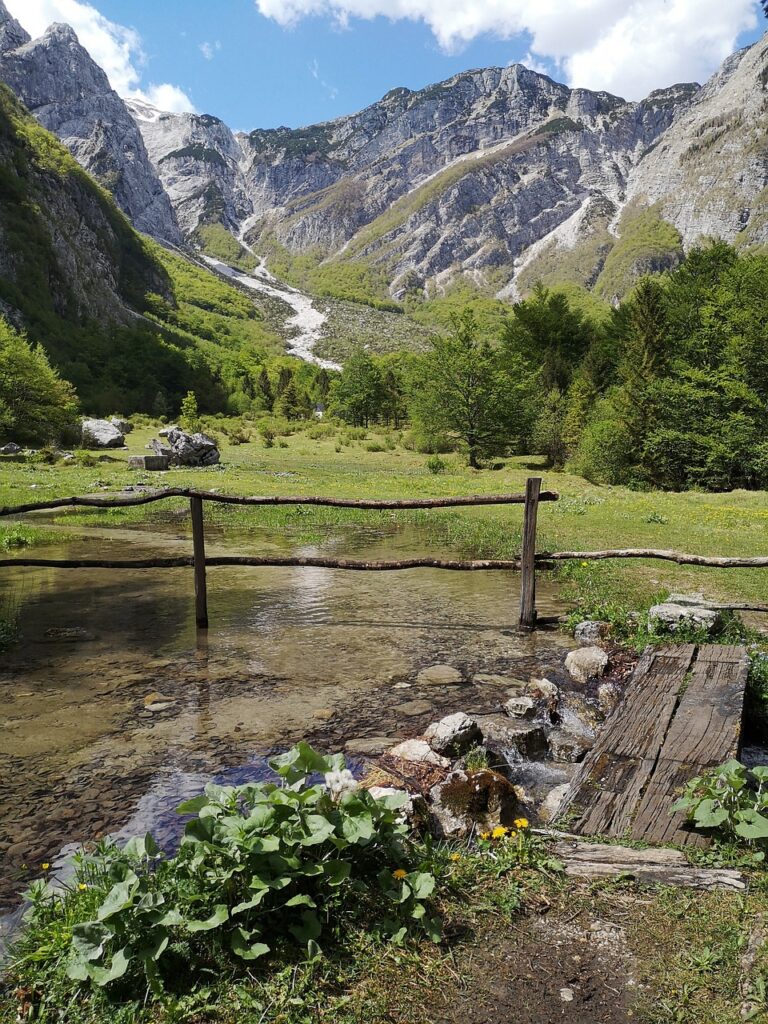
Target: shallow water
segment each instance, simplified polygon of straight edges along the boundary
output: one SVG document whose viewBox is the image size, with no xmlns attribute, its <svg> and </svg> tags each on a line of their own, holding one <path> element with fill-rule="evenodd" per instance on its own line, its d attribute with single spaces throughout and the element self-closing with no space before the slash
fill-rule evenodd
<svg viewBox="0 0 768 1024">
<path fill-rule="evenodd" d="M 0 673 L 0 772 L 3 794 L 0 901 L 10 905 L 23 882 L 66 846 L 98 835 L 153 830 L 173 833 L 175 804 L 214 777 L 240 780 L 264 773 L 265 755 L 304 736 L 335 750 L 354 737 L 415 735 L 432 716 L 455 710 L 491 711 L 507 695 L 503 681 L 473 685 L 476 672 L 525 678 L 545 665 L 562 662 L 565 641 L 554 632 L 516 633 L 518 576 L 502 572 L 463 573 L 422 570 L 379 574 L 307 569 L 216 568 L 209 571 L 210 631 L 200 635 L 195 628 L 192 572 L 188 569 L 135 571 L 14 569 L 2 573 L 0 598 L 10 595 L 19 608 L 23 641 L 4 657 Z M 376 560 L 437 551 L 419 529 L 388 524 L 376 529 L 353 526 L 330 528 L 321 542 L 309 547 L 276 532 L 208 531 L 208 552 L 346 555 Z M 190 545 L 186 524 L 148 530 L 94 530 L 72 535 L 72 541 L 38 550 L 49 557 L 138 557 L 142 554 L 188 552 Z M 421 667 L 447 662 L 462 670 L 467 685 L 444 688 L 420 686 L 415 679 Z M 561 612 L 552 586 L 542 583 L 538 602 L 541 615 Z"/>
</svg>

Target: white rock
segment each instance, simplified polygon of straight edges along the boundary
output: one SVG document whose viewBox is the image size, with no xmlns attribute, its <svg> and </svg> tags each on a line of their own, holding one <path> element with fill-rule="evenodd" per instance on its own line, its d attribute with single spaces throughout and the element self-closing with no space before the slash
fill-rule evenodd
<svg viewBox="0 0 768 1024">
<path fill-rule="evenodd" d="M 537 705 L 533 698 L 526 696 L 521 696 L 512 698 L 504 704 L 504 709 L 508 715 L 514 718 L 520 718 L 524 719 L 536 717 Z"/>
<path fill-rule="evenodd" d="M 425 738 L 433 750 L 442 755 L 459 756 L 471 747 L 481 736 L 477 723 L 463 712 L 458 712 L 430 725 L 425 732 Z"/>
<path fill-rule="evenodd" d="M 674 632 L 682 624 L 684 624 L 714 632 L 722 625 L 723 620 L 722 611 L 708 607 L 667 601 L 651 608 L 648 613 L 649 623 L 663 626 Z"/>
<path fill-rule="evenodd" d="M 426 740 L 412 739 L 401 743 L 387 751 L 388 756 L 401 760 L 414 763 L 430 765 L 435 767 L 446 768 L 450 767 L 450 761 L 435 752 Z"/>
<path fill-rule="evenodd" d="M 609 632 L 609 626 L 606 622 L 591 620 L 585 620 L 577 625 L 574 632 L 574 637 L 579 644 L 584 647 L 589 647 L 597 644 L 606 638 Z"/>
<path fill-rule="evenodd" d="M 598 647 L 586 647 L 570 652 L 567 657 L 565 663 L 566 670 L 574 681 L 582 684 L 586 683 L 589 679 L 602 676 L 605 672 L 608 665 L 608 656 L 605 651 Z"/>
<path fill-rule="evenodd" d="M 620 700 L 621 695 L 617 687 L 611 683 L 607 682 L 602 684 L 598 687 L 597 696 L 599 705 L 606 717 L 614 711 Z"/>
<path fill-rule="evenodd" d="M 553 682 L 545 678 L 538 679 L 532 678 L 527 690 L 531 695 L 550 701 L 559 699 L 560 694 L 559 687 Z"/>
<path fill-rule="evenodd" d="M 547 823 L 551 822 L 555 817 L 562 802 L 570 790 L 570 783 L 564 783 L 552 789 L 543 800 L 538 810 L 538 816 L 542 822 Z"/>
<path fill-rule="evenodd" d="M 85 418 L 82 422 L 82 442 L 84 447 L 91 448 L 116 448 L 123 447 L 125 443 L 125 438 L 121 431 L 113 424 L 106 420 L 91 418 Z"/>
</svg>

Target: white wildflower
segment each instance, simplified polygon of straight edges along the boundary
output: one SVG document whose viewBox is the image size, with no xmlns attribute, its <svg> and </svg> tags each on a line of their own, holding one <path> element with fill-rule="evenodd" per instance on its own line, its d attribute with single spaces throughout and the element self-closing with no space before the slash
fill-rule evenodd
<svg viewBox="0 0 768 1024">
<path fill-rule="evenodd" d="M 355 792 L 359 788 L 359 784 L 348 769 L 344 769 L 339 771 L 331 771 L 325 775 L 325 784 L 329 792 L 332 799 L 337 802 L 341 800 L 346 794 Z"/>
</svg>

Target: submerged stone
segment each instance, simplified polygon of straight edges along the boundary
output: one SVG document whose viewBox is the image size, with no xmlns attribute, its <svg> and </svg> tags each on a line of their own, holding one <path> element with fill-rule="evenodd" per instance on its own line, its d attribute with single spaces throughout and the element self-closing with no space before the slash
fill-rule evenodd
<svg viewBox="0 0 768 1024">
<path fill-rule="evenodd" d="M 453 666 L 445 664 L 438 664 L 423 669 L 418 673 L 417 682 L 423 685 L 456 685 L 463 682 L 463 677 L 461 672 Z"/>
</svg>

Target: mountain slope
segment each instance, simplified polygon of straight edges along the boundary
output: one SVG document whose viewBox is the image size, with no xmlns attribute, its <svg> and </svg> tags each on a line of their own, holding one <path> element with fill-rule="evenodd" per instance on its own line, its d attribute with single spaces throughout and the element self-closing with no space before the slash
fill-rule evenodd
<svg viewBox="0 0 768 1024">
<path fill-rule="evenodd" d="M 0 78 L 8 84 L 44 127 L 59 137 L 82 166 L 113 194 L 117 203 L 128 215 L 137 229 L 173 243 L 181 243 L 181 237 L 172 206 L 149 159 L 141 136 L 123 101 L 111 88 L 105 74 L 79 43 L 72 29 L 64 25 L 52 25 L 41 39 L 33 41 L 12 17 L 0 0 Z"/>
<path fill-rule="evenodd" d="M 141 104 L 130 104 L 153 162 L 174 204 L 186 235 L 204 246 L 212 240 L 211 225 L 220 225 L 272 258 L 274 267 L 320 292 L 385 301 L 442 288 L 462 275 L 483 288 L 503 288 L 514 275 L 514 260 L 588 204 L 596 204 L 613 218 L 624 201 L 628 177 L 644 151 L 665 131 L 697 87 L 691 86 L 655 93 L 642 104 L 631 104 L 609 94 L 570 89 L 518 65 L 507 68 L 467 72 L 417 93 L 398 88 L 359 114 L 299 130 L 279 129 L 235 135 L 215 118 L 161 113 Z"/>
<path fill-rule="evenodd" d="M 68 151 L 25 110 L 8 87 L 0 84 L 0 312 L 16 326 L 26 329 L 32 341 L 41 343 L 60 372 L 76 386 L 85 406 L 93 412 L 151 410 L 159 397 L 172 413 L 188 389 L 196 390 L 208 411 L 224 409 L 239 383 L 267 353 L 283 350 L 279 340 L 267 330 L 251 300 L 204 270 L 191 265 L 136 233 L 110 196 L 89 177 Z"/>
</svg>

